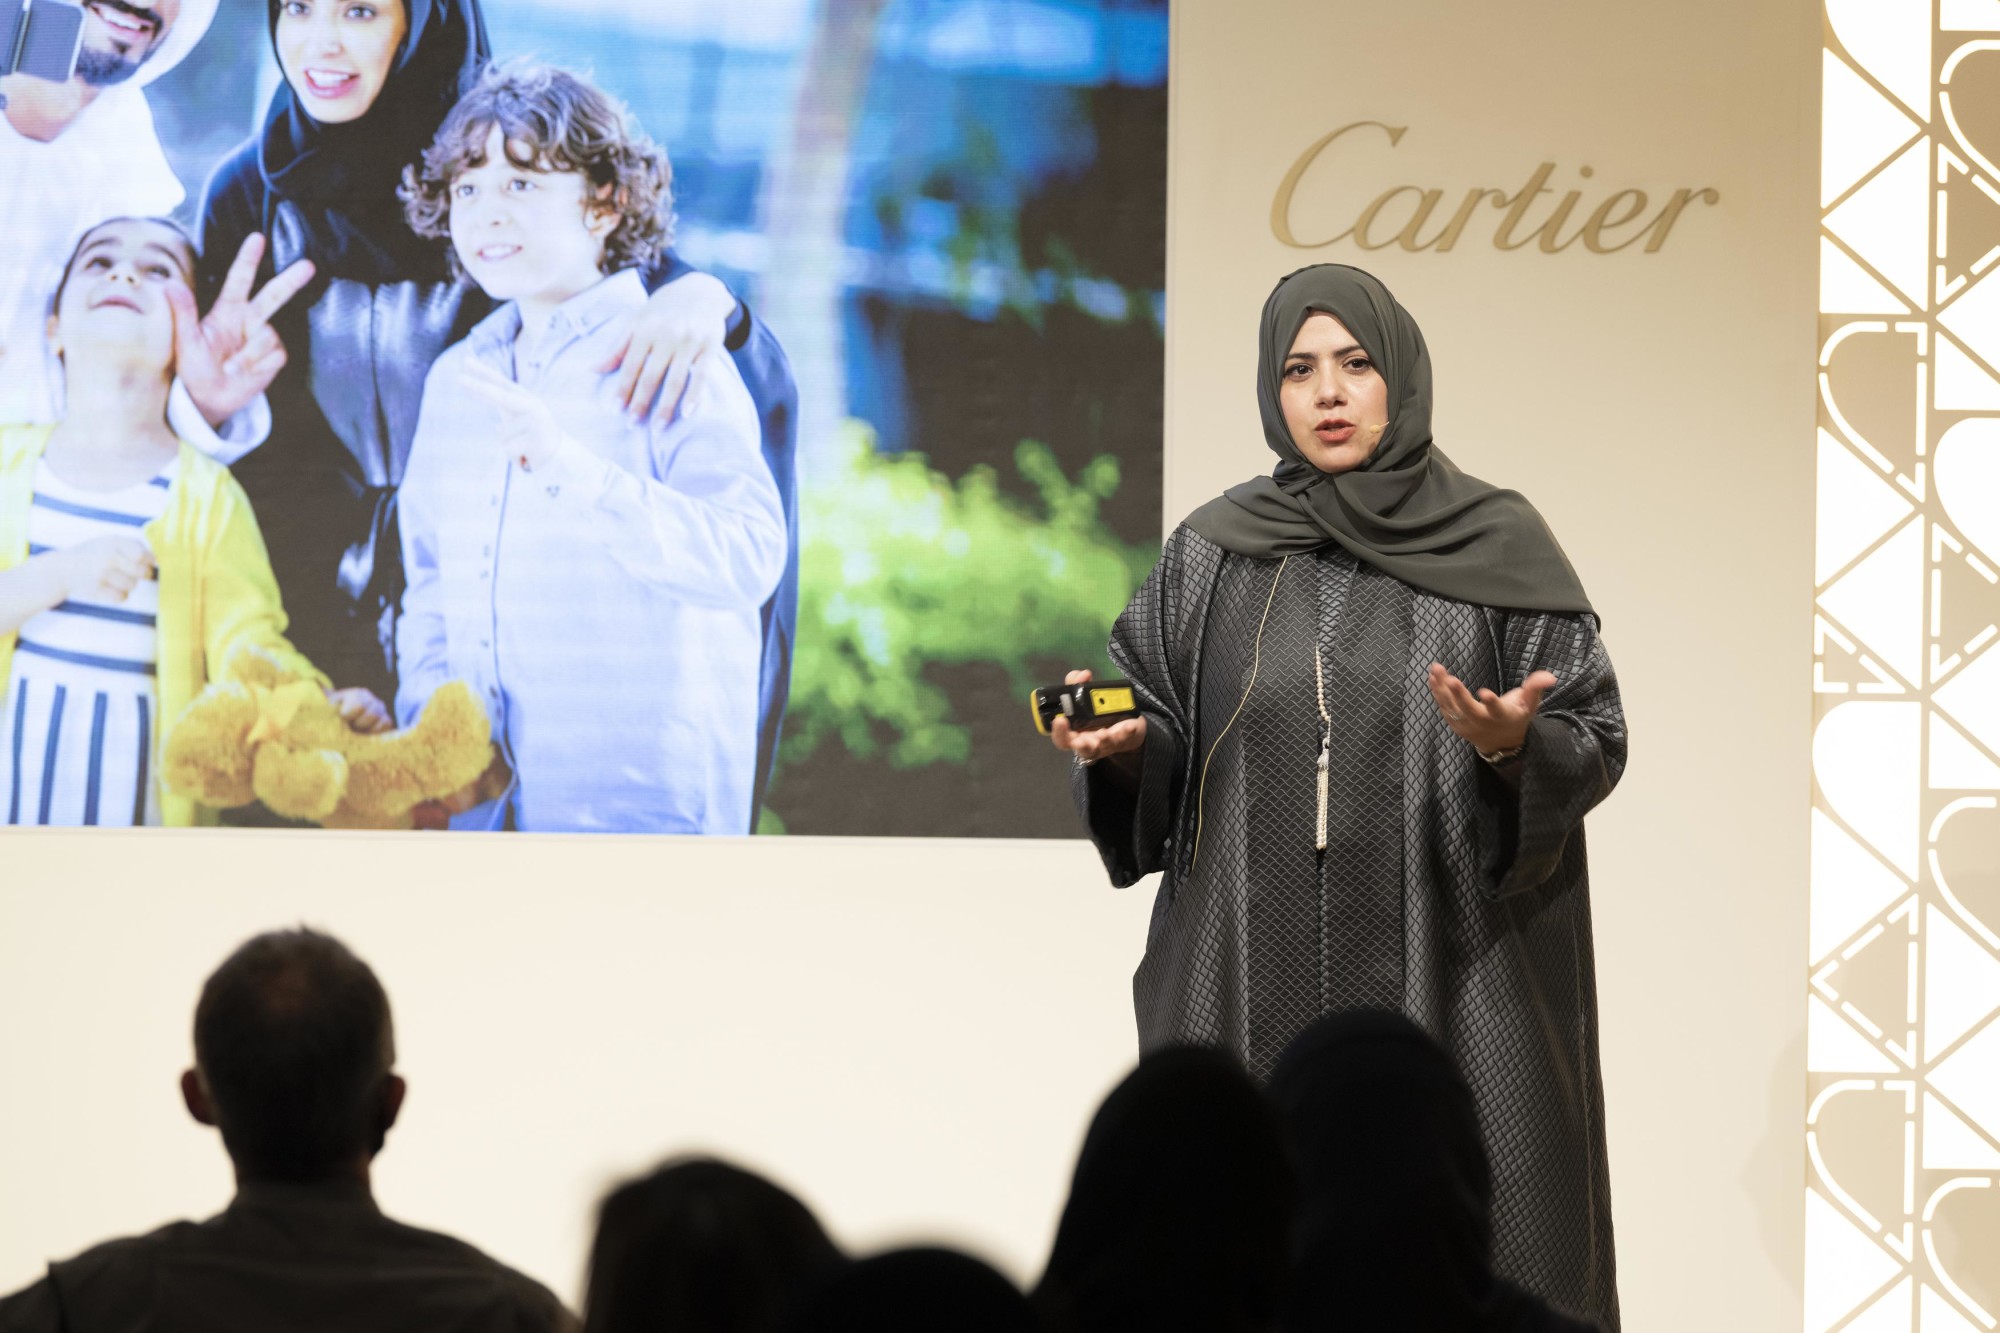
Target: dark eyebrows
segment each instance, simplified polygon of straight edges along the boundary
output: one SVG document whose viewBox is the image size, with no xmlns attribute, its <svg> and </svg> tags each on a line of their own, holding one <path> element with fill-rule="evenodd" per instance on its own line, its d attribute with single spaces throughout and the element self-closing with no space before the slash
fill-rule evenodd
<svg viewBox="0 0 2000 1333">
<path fill-rule="evenodd" d="M 190 276 L 185 257 L 180 253 L 156 241 L 141 242 L 140 250 L 154 252 L 168 259 L 178 274 L 186 281 Z M 115 245 L 117 238 L 111 234 L 91 239 L 78 251 L 71 268 L 84 262 L 98 251 Z"/>
<path fill-rule="evenodd" d="M 1342 360 L 1357 352 L 1366 355 L 1366 349 L 1357 344 L 1353 344 L 1329 354 L 1333 360 Z M 1316 359 L 1312 353 L 1295 351 L 1288 354 L 1286 358 L 1287 365 L 1294 360 L 1310 362 Z"/>
<path fill-rule="evenodd" d="M 185 280 L 190 277 L 185 256 L 181 253 L 162 244 L 150 241 L 144 243 L 140 249 L 158 254 L 169 260 L 175 270 Z"/>
<path fill-rule="evenodd" d="M 74 263 L 81 263 L 99 249 L 109 246 L 114 243 L 114 238 L 107 236 L 91 239 L 79 249 L 75 257 Z"/>
</svg>

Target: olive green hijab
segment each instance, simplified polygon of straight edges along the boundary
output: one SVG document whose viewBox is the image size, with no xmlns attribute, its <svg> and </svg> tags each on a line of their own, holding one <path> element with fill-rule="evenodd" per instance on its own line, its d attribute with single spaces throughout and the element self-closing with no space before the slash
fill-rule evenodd
<svg viewBox="0 0 2000 1333">
<path fill-rule="evenodd" d="M 1237 485 L 1188 516 L 1188 526 L 1226 550 L 1259 559 L 1312 551 L 1333 543 L 1415 588 L 1453 599 L 1501 608 L 1588 613 L 1593 609 L 1572 567 L 1539 513 L 1520 493 L 1494 487 L 1460 471 L 1432 442 L 1432 368 L 1424 339 L 1413 318 L 1375 277 L 1351 266 L 1328 264 L 1303 268 L 1282 280 L 1267 299 L 1262 314 L 1256 390 L 1266 443 L 1281 459 L 1274 473 Z M 1292 342 L 1310 313 L 1334 315 L 1355 337 L 1388 383 L 1390 424 L 1368 461 L 1352 471 L 1330 475 L 1313 468 L 1293 441 L 1280 404 L 1281 373 Z"/>
</svg>

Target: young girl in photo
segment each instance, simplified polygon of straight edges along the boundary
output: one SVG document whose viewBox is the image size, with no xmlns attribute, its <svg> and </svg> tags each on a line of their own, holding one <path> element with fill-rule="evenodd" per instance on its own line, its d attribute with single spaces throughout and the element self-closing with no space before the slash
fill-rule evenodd
<svg viewBox="0 0 2000 1333">
<path fill-rule="evenodd" d="M 286 618 L 251 505 L 227 469 L 178 439 L 166 423 L 167 396 L 175 373 L 175 314 L 168 293 L 192 285 L 196 254 L 186 235 L 164 219 L 113 219 L 86 232 L 69 261 L 51 306 L 47 334 L 64 370 L 66 416 L 56 424 L 0 426 L 0 766 L 0 820 L 8 824 L 120 825 L 213 823 L 214 813 L 159 788 L 160 734 L 240 646 L 254 645 L 291 669 L 329 684 L 285 638 Z M 389 729 L 387 709 L 367 690 L 328 691 L 350 726 L 366 732 Z"/>
</svg>

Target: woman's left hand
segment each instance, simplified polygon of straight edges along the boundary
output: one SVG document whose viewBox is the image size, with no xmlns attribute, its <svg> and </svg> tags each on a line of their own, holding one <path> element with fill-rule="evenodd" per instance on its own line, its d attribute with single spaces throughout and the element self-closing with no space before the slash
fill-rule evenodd
<svg viewBox="0 0 2000 1333">
<path fill-rule="evenodd" d="M 673 414 L 696 366 L 707 355 L 723 355 L 727 326 L 737 307 L 736 297 L 717 279 L 705 273 L 689 273 L 655 291 L 641 310 L 624 318 L 614 342 L 617 350 L 599 367 L 603 373 L 620 372 L 615 388 L 621 405 L 636 417 L 654 416 L 664 421 Z"/>
<path fill-rule="evenodd" d="M 185 284 L 174 282 L 165 289 L 175 317 L 176 373 L 210 426 L 218 427 L 253 401 L 267 388 L 286 362 L 285 348 L 268 321 L 311 280 L 315 269 L 309 260 L 296 261 L 253 293 L 256 274 L 266 246 L 263 235 L 254 233 L 246 239 L 234 259 L 214 305 L 205 318 L 200 316 L 194 295 Z"/>
<path fill-rule="evenodd" d="M 1489 754 L 1521 747 L 1545 693 L 1557 685 L 1557 676 L 1545 670 L 1534 671 L 1520 685 L 1503 696 L 1483 687 L 1475 695 L 1443 665 L 1435 662 L 1429 666 L 1427 682 L 1440 713 L 1450 730 L 1482 752 Z"/>
</svg>

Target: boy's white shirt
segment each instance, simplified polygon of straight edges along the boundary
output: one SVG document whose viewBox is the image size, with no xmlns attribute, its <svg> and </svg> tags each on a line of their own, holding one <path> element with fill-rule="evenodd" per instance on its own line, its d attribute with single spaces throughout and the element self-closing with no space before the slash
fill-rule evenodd
<svg viewBox="0 0 2000 1333">
<path fill-rule="evenodd" d="M 757 742 L 763 606 L 783 573 L 788 543 L 781 501 L 763 457 L 757 411 L 730 357 L 705 356 L 670 421 L 634 421 L 616 400 L 616 375 L 601 373 L 615 317 L 643 306 L 647 295 L 635 270 L 601 280 L 554 311 L 525 364 L 515 365 L 521 314 L 512 302 L 492 314 L 432 366 L 399 502 L 407 586 L 398 632 L 399 718 L 407 722 L 445 679 L 465 678 L 482 697 L 523 781 L 512 799 L 517 820 L 527 828 L 746 833 Z M 564 432 L 548 463 L 528 473 L 502 454 L 492 407 L 460 381 L 470 362 L 491 366 L 543 398 Z M 501 812 L 485 808 L 454 826 L 489 825 Z"/>
</svg>

